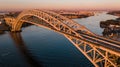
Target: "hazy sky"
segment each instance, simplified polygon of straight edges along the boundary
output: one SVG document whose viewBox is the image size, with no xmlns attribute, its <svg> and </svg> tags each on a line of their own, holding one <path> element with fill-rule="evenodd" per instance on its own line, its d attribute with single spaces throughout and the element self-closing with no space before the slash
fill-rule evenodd
<svg viewBox="0 0 120 67">
<path fill-rule="evenodd" d="M 42 8 L 47 9 L 94 9 L 92 10 L 97 9 L 120 9 L 120 0 L 0 0 L 0 10 L 5 9 L 29 9 L 33 8 L 31 9 L 36 8 L 40 8 L 44 9 Z"/>
</svg>

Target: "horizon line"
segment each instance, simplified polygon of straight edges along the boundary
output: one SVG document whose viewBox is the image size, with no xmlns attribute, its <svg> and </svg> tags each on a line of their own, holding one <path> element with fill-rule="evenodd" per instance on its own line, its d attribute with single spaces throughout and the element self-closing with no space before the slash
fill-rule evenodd
<svg viewBox="0 0 120 67">
<path fill-rule="evenodd" d="M 41 8 L 43 9 L 39 8 L 37 9 L 44 10 L 60 10 L 73 11 L 120 11 L 120 9 L 45 9 Z M 35 9 L 33 8 L 29 9 L 0 9 L 0 11 L 19 11 L 28 10 Z"/>
</svg>

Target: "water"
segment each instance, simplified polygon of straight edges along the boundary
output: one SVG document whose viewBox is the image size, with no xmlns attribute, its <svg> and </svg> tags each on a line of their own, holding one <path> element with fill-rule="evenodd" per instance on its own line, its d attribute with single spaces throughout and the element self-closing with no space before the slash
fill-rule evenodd
<svg viewBox="0 0 120 67">
<path fill-rule="evenodd" d="M 71 44 L 64 36 L 53 31 L 49 30 L 39 27 L 33 25 L 22 29 L 22 32 L 20 33 L 15 33 L 5 32 L 5 34 L 0 35 L 0 67 L 31 67 L 29 66 L 36 67 L 94 67 L 90 61 L 80 52 L 76 49 L 76 47 Z M 86 26 L 95 33 L 102 35 L 101 32 L 103 31 L 99 26 L 99 21 L 104 20 L 110 19 L 114 19 L 117 17 L 110 15 L 108 15 L 104 13 L 100 14 L 96 16 L 93 16 L 88 18 L 78 19 L 73 19 L 76 21 L 81 24 Z"/>
<path fill-rule="evenodd" d="M 119 18 L 117 16 L 113 16 L 113 15 L 106 14 L 106 12 L 101 12 L 103 13 L 98 13 L 97 15 L 86 18 L 79 19 L 75 19 L 73 20 L 77 22 L 82 25 L 83 25 L 88 28 L 88 29 L 96 34 L 102 35 L 103 30 L 104 29 L 100 28 L 100 21 L 104 21 L 112 19 L 114 19 Z"/>
</svg>

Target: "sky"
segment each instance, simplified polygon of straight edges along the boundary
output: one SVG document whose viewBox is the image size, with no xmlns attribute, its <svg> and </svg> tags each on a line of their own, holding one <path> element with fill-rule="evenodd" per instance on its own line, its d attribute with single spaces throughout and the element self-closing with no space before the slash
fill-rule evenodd
<svg viewBox="0 0 120 67">
<path fill-rule="evenodd" d="M 78 9 L 89 10 L 109 10 L 107 9 L 114 10 L 119 10 L 120 8 L 120 0 L 0 0 L 0 10 L 5 10 L 20 9 L 75 9 L 80 10 Z"/>
</svg>

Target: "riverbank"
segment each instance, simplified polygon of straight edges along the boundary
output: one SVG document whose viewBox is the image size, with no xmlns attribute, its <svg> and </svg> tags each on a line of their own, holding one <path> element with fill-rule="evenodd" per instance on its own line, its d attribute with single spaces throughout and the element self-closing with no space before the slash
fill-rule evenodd
<svg viewBox="0 0 120 67">
<path fill-rule="evenodd" d="M 104 29 L 102 33 L 104 37 L 112 39 L 118 41 L 120 41 L 120 18 L 116 18 L 115 20 L 111 20 L 101 21 L 100 23 L 100 27 Z"/>
<path fill-rule="evenodd" d="M 120 17 L 120 11 L 110 11 L 112 12 L 108 12 L 108 14 Z"/>
<path fill-rule="evenodd" d="M 100 27 L 103 28 L 109 28 L 107 27 L 113 28 L 114 27 L 115 28 L 120 27 L 120 18 L 116 18 L 115 20 L 111 20 L 101 21 L 100 23 Z"/>
<path fill-rule="evenodd" d="M 4 23 L 1 23 L 0 26 L 0 35 L 5 33 L 5 31 L 10 31 L 10 27 Z"/>
<path fill-rule="evenodd" d="M 3 23 L 1 24 L 0 25 L 0 31 L 9 31 L 10 30 L 9 26 L 4 23 Z"/>
<path fill-rule="evenodd" d="M 75 14 L 60 14 L 70 19 L 82 18 L 86 18 L 92 16 L 94 16 L 94 14 L 79 14 L 81 15 Z"/>
</svg>

